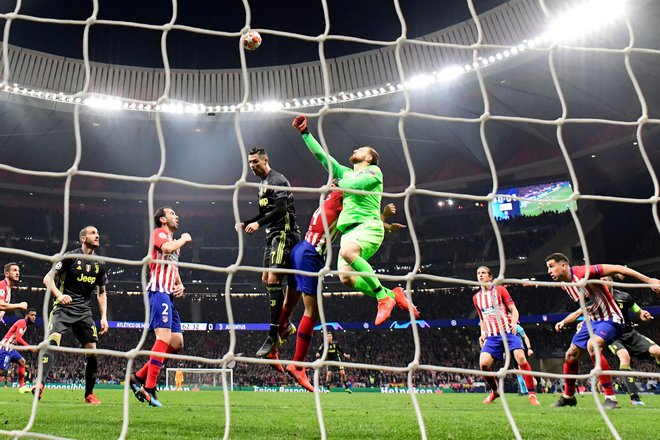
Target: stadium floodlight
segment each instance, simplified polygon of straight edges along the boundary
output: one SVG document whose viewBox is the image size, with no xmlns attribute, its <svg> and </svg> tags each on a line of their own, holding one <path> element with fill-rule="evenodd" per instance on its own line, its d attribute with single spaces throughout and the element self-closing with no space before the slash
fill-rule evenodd
<svg viewBox="0 0 660 440">
<path fill-rule="evenodd" d="M 560 42 L 575 39 L 594 31 L 597 28 L 608 24 L 614 20 L 620 18 L 624 12 L 626 0 L 594 0 L 583 4 L 565 13 L 552 22 L 544 34 L 542 38 L 547 41 Z"/>
<path fill-rule="evenodd" d="M 452 199 L 448 199 L 447 201 L 447 205 L 449 206 L 453 206 L 454 205 L 454 201 Z"/>
<path fill-rule="evenodd" d="M 83 101 L 85 105 L 95 108 L 106 110 L 120 110 L 122 107 L 122 103 L 119 99 L 111 98 L 90 97 Z"/>
<path fill-rule="evenodd" d="M 405 82 L 405 87 L 409 89 L 418 89 L 426 87 L 434 82 L 434 77 L 430 75 L 426 74 L 418 75 L 413 77 L 408 81 Z"/>
<path fill-rule="evenodd" d="M 440 81 L 450 81 L 455 79 L 462 75 L 465 71 L 465 69 L 459 66 L 450 66 L 446 68 L 437 73 L 436 78 Z"/>
</svg>

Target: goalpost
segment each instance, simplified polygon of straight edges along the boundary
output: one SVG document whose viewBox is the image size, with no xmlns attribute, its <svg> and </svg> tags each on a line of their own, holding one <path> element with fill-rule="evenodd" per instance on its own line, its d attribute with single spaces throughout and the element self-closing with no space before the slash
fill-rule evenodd
<svg viewBox="0 0 660 440">
<path fill-rule="evenodd" d="M 165 390 L 176 390 L 176 372 L 181 371 L 183 375 L 182 388 L 185 390 L 222 389 L 222 374 L 226 372 L 228 379 L 228 386 L 230 391 L 233 391 L 233 368 L 166 368 L 166 377 Z"/>
<path fill-rule="evenodd" d="M 148 185 L 148 215 L 154 212 L 155 190 L 156 185 L 165 182 L 210 190 L 234 190 L 231 208 L 239 221 L 238 191 L 242 188 L 256 189 L 260 184 L 245 179 L 249 169 L 244 162 L 243 167 L 243 176 L 231 185 L 214 185 L 170 177 L 165 173 L 167 161 L 173 161 L 165 155 L 173 146 L 167 144 L 162 125 L 162 115 L 179 113 L 196 114 L 235 113 L 238 153 L 245 159 L 247 150 L 241 132 L 241 119 L 245 113 L 261 111 L 275 111 L 291 117 L 302 111 L 309 116 L 318 116 L 318 127 L 319 141 L 326 147 L 324 127 L 330 125 L 324 120 L 330 115 L 339 113 L 350 114 L 373 114 L 389 120 L 396 120 L 405 161 L 401 162 L 401 168 L 406 168 L 411 178 L 399 192 L 386 194 L 401 201 L 413 244 L 415 261 L 410 272 L 404 276 L 374 275 L 379 278 L 399 281 L 405 284 L 406 292 L 412 292 L 413 282 L 420 280 L 430 280 L 446 283 L 455 283 L 467 286 L 476 286 L 480 284 L 472 280 L 423 274 L 419 269 L 422 261 L 418 237 L 411 211 L 414 196 L 425 195 L 486 203 L 491 209 L 499 187 L 497 167 L 489 143 L 487 124 L 506 122 L 512 124 L 523 122 L 555 129 L 557 145 L 574 185 L 574 190 L 565 201 L 571 202 L 571 214 L 579 234 L 579 241 L 585 253 L 586 263 L 590 265 L 590 258 L 585 235 L 572 203 L 584 200 L 626 203 L 649 204 L 653 209 L 652 214 L 656 224 L 660 230 L 660 220 L 657 210 L 660 193 L 657 177 L 645 150 L 642 132 L 645 126 L 659 125 L 660 121 L 649 116 L 644 95 L 636 79 L 630 63 L 631 54 L 650 52 L 657 55 L 656 51 L 636 48 L 631 30 L 630 44 L 626 48 L 603 49 L 602 52 L 615 53 L 621 55 L 625 63 L 626 69 L 641 105 L 641 114 L 637 114 L 634 120 L 610 120 L 570 117 L 565 97 L 572 90 L 560 81 L 556 64 L 559 50 L 564 51 L 595 52 L 593 48 L 570 45 L 552 35 L 551 31 L 570 38 L 566 30 L 573 32 L 590 30 L 580 25 L 571 24 L 555 29 L 550 29 L 547 34 L 539 36 L 525 35 L 528 39 L 522 40 L 514 44 L 510 42 L 495 44 L 488 40 L 488 36 L 493 30 L 492 20 L 481 22 L 476 12 L 473 0 L 466 0 L 474 21 L 473 32 L 475 37 L 473 42 L 445 42 L 434 40 L 412 40 L 407 37 L 404 28 L 398 40 L 387 42 L 373 40 L 357 39 L 361 43 L 394 47 L 394 53 L 390 54 L 395 70 L 392 74 L 400 83 L 386 83 L 380 87 L 372 85 L 361 90 L 341 92 L 331 90 L 330 71 L 328 60 L 322 54 L 320 58 L 324 89 L 321 97 L 302 96 L 282 102 L 272 102 L 254 103 L 250 88 L 250 78 L 245 60 L 245 54 L 241 52 L 243 92 L 242 100 L 234 105 L 219 105 L 213 102 L 202 104 L 183 103 L 173 100 L 170 95 L 172 75 L 167 54 L 167 34 L 173 30 L 195 32 L 224 37 L 238 37 L 240 32 L 224 32 L 188 27 L 176 23 L 177 1 L 174 0 L 171 23 L 164 25 L 148 25 L 141 23 L 128 23 L 129 25 L 153 29 L 162 32 L 161 47 L 163 58 L 165 84 L 163 92 L 155 101 L 141 101 L 136 98 L 126 99 L 106 96 L 100 97 L 92 93 L 94 84 L 88 49 L 90 28 L 97 24 L 128 25 L 117 21 L 102 20 L 97 17 L 97 7 L 87 20 L 69 20 L 50 19 L 50 22 L 65 25 L 76 25 L 84 27 L 84 57 L 80 75 L 84 77 L 84 85 L 73 93 L 68 95 L 61 92 L 35 90 L 13 83 L 14 73 L 20 70 L 20 63 L 15 66 L 9 56 L 10 27 L 13 21 L 20 20 L 45 21 L 45 19 L 21 14 L 21 2 L 17 2 L 15 12 L 7 14 L 0 14 L 0 18 L 6 20 L 2 49 L 2 91 L 32 100 L 43 99 L 54 105 L 74 105 L 73 115 L 75 142 L 75 157 L 67 170 L 60 172 L 47 172 L 26 168 L 22 168 L 0 164 L 0 170 L 10 173 L 33 176 L 66 179 L 64 187 L 64 204 L 63 241 L 61 251 L 55 256 L 39 254 L 25 250 L 6 247 L 0 247 L 1 253 L 55 262 L 63 255 L 70 237 L 69 228 L 70 195 L 76 189 L 72 184 L 74 177 L 96 177 L 124 181 L 129 181 Z M 589 194 L 587 190 L 579 191 L 577 175 L 574 169 L 572 156 L 564 141 L 564 128 L 570 125 L 599 123 L 635 127 L 637 131 L 635 144 L 654 184 L 654 195 L 649 198 L 629 198 Z M 411 157 L 413 149 L 409 144 L 410 134 L 405 133 L 405 122 L 416 119 L 433 120 L 437 122 L 469 124 L 479 128 L 479 136 L 476 145 L 480 142 L 488 169 L 492 178 L 492 191 L 487 194 L 479 195 L 457 192 L 445 192 L 421 188 L 415 178 L 415 171 Z M 81 110 L 82 106 L 93 107 L 105 110 L 119 110 L 152 112 L 160 150 L 160 166 L 155 174 L 146 177 L 131 175 L 129 170 L 122 174 L 85 170 L 85 162 L 81 162 L 83 146 L 83 139 L 81 135 Z M 552 119 L 532 118 L 507 114 L 498 114 L 497 110 L 491 111 L 491 99 L 488 91 L 492 86 L 484 81 L 484 69 L 491 65 L 497 66 L 505 60 L 527 51 L 546 55 L 550 67 L 551 79 L 557 94 L 560 107 Z M 238 358 L 240 362 L 252 365 L 274 364 L 274 361 L 243 356 L 235 352 L 236 338 L 232 308 L 231 285 L 234 276 L 238 270 L 250 271 L 256 274 L 262 271 L 262 267 L 246 266 L 243 259 L 244 243 L 245 238 L 239 233 L 238 238 L 240 253 L 235 263 L 227 267 L 218 267 L 203 263 L 180 262 L 179 267 L 212 271 L 227 274 L 227 282 L 225 288 L 225 298 L 231 338 L 228 350 L 221 359 L 213 358 L 194 357 L 197 353 L 177 358 L 224 367 L 220 368 L 181 368 L 184 375 L 183 385 L 196 386 L 200 389 L 216 387 L 233 390 L 233 368 L 225 368 Z M 483 101 L 483 111 L 479 114 L 460 116 L 434 115 L 414 112 L 409 96 L 414 88 L 421 88 L 430 83 L 447 81 L 464 74 L 475 75 L 471 81 L 477 85 Z M 416 350 L 414 356 L 406 367 L 399 367 L 361 363 L 344 363 L 352 368 L 401 372 L 407 374 L 407 384 L 421 439 L 427 439 L 427 430 L 417 398 L 414 392 L 413 375 L 419 371 L 433 372 L 459 371 L 464 374 L 480 374 L 479 371 L 455 368 L 443 364 L 432 365 L 423 363 L 420 359 L 421 346 L 418 327 L 412 324 L 411 329 Z M 414 77 L 406 68 L 405 57 L 415 58 L 411 54 L 411 47 L 433 48 L 468 53 L 469 57 L 461 61 L 461 66 L 447 66 L 444 70 Z M 383 111 L 367 109 L 360 105 L 350 108 L 349 102 L 378 95 L 402 92 L 405 102 L 405 109 L 398 111 Z M 506 255 L 499 227 L 491 216 L 493 227 L 493 234 L 497 243 L 500 270 L 494 281 L 497 285 L 510 284 L 526 284 L 557 287 L 557 283 L 533 281 L 510 278 L 506 263 Z M 150 354 L 144 344 L 144 334 L 137 347 L 129 352 L 120 352 L 107 349 L 94 350 L 97 354 L 127 358 L 126 383 L 130 374 L 135 371 L 135 360 L 137 356 Z M 38 402 L 35 398 L 29 420 L 22 431 L 8 431 L 0 429 L 0 435 L 10 435 L 15 437 L 30 436 L 40 436 L 44 438 L 60 438 L 37 432 L 35 422 Z M 95 260 L 128 265 L 142 268 L 142 291 L 146 284 L 146 267 L 153 260 L 149 257 L 139 260 L 131 260 L 109 257 L 95 256 Z M 327 436 L 324 418 L 329 417 L 324 411 L 318 392 L 315 392 L 315 400 L 320 436 L 323 440 Z M 124 389 L 123 422 L 120 438 L 125 438 L 129 430 L 129 388 L 127 384 Z M 229 393 L 224 393 L 225 422 L 223 437 L 228 438 L 233 421 Z M 518 439 L 523 437 L 503 395 L 502 405 L 513 434 Z M 325 352 L 323 357 L 313 364 L 307 363 L 314 370 L 313 377 L 314 386 L 318 389 L 321 382 L 319 371 L 322 367 L 328 364 Z M 556 12 L 547 6 L 555 2 L 547 0 L 540 0 L 539 16 L 543 18 L 555 18 Z M 499 371 L 488 374 L 498 379 L 501 387 L 505 375 L 516 371 L 508 358 L 504 368 Z M 327 30 L 325 34 L 313 38 L 322 48 L 325 41 L 332 40 L 350 41 L 355 38 L 329 35 Z M 319 196 L 328 190 L 327 185 L 320 188 L 292 187 L 292 191 L 315 193 Z M 177 368 L 166 368 L 166 388 L 174 387 Z M 599 403 L 598 407 L 613 437 L 619 438 L 618 432 Z M 601 372 L 599 363 L 596 369 L 581 375 L 581 379 L 589 378 L 595 386 L 595 379 Z M 54 347 L 54 351 L 77 352 L 81 350 L 66 347 Z M 652 377 L 653 373 L 634 372 L 625 374 L 640 377 Z M 296 38 L 309 41 L 312 37 L 289 33 L 288 38 Z M 594 280 L 583 279 L 578 283 L 572 283 L 581 288 Z M 325 326 L 322 298 L 320 295 L 321 323 Z M 514 197 L 515 200 L 526 203 L 534 200 L 524 197 Z M 250 15 L 248 10 L 244 31 L 250 28 Z M 281 31 L 260 30 L 264 34 L 282 34 Z M 547 377 L 560 378 L 566 376 L 560 374 L 542 374 Z M 398 14 L 404 24 L 404 18 L 395 0 Z M 40 364 L 37 376 L 41 381 L 42 369 Z M 581 308 L 586 307 L 582 294 L 580 300 Z M 615 0 L 593 2 L 615 4 Z M 40 345 L 45 348 L 47 336 L 44 331 L 44 342 Z M 326 267 L 322 272 L 337 274 Z M 629 26 L 629 20 L 624 16 L 622 22 Z M 622 283 L 614 284 L 626 287 L 635 287 Z M 282 364 L 288 365 L 291 361 L 283 360 Z M 445 58 L 438 67 L 444 67 Z M 457 191 L 467 188 L 459 185 Z M 329 14 L 326 18 L 330 30 Z M 622 372 L 613 372 L 621 377 Z M 45 296 L 49 297 L 50 293 L 46 291 Z M 321 0 L 326 7 L 327 1 Z M 420 52 L 424 57 L 429 54 Z M 533 372 L 537 376 L 541 375 L 537 372 Z M 148 315 L 144 320 L 148 322 Z"/>
</svg>

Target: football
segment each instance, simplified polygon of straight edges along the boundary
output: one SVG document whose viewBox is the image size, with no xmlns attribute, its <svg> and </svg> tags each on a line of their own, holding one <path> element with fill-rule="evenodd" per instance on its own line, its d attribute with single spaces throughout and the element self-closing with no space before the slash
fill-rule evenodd
<svg viewBox="0 0 660 440">
<path fill-rule="evenodd" d="M 251 51 L 256 50 L 261 45 L 262 39 L 259 33 L 255 31 L 250 31 L 242 36 L 242 43 L 244 48 Z"/>
</svg>

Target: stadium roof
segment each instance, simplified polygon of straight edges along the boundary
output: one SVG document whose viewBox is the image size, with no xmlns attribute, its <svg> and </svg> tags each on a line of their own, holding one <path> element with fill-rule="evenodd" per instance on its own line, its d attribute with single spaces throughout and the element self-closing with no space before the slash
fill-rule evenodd
<svg viewBox="0 0 660 440">
<path fill-rule="evenodd" d="M 483 140 L 491 151 L 501 186 L 568 177 L 568 170 L 559 145 L 557 123 L 563 111 L 551 73 L 551 63 L 556 68 L 568 118 L 587 118 L 591 121 L 570 121 L 562 125 L 561 138 L 574 161 L 582 191 L 631 196 L 652 196 L 653 184 L 637 144 L 637 123 L 643 108 L 626 66 L 625 48 L 630 40 L 623 20 L 604 27 L 571 44 L 589 49 L 556 48 L 552 51 L 531 51 L 481 70 L 491 116 L 484 116 L 484 97 L 474 70 L 453 81 L 407 91 L 410 112 L 399 125 L 406 102 L 403 92 L 333 106 L 350 112 L 329 112 L 318 120 L 319 107 L 303 109 L 312 114 L 311 129 L 316 134 L 320 124 L 331 153 L 344 163 L 355 146 L 372 145 L 380 152 L 388 192 L 400 191 L 411 183 L 402 134 L 409 149 L 417 187 L 448 191 L 488 193 L 491 185 L 491 175 Z M 167 149 L 165 175 L 205 184 L 232 185 L 241 175 L 242 165 L 235 113 L 207 113 L 192 115 L 163 115 L 164 138 Z M 3 162 L 11 167 L 64 173 L 75 160 L 75 145 L 73 107 L 37 105 L 31 98 L 2 94 L 0 131 Z M 160 164 L 160 150 L 153 115 L 83 109 L 80 118 L 82 153 L 78 169 L 146 177 L 156 173 Z M 263 145 L 270 151 L 272 167 L 288 176 L 294 186 L 319 186 L 326 180 L 322 169 L 308 152 L 290 123 L 295 110 L 286 112 L 241 114 L 239 131 L 246 146 Z M 634 47 L 645 49 L 630 53 L 630 68 L 639 84 L 649 118 L 659 119 L 660 99 L 658 87 L 660 37 L 653 30 L 660 17 L 658 2 L 631 2 L 629 15 L 635 38 Z M 374 29 L 373 23 L 388 23 L 393 11 L 356 12 L 338 11 L 331 30 L 370 39 L 364 29 Z M 60 42 L 46 34 L 30 39 L 30 29 L 37 24 L 14 21 L 9 42 L 66 56 L 72 37 L 64 33 Z M 90 50 L 91 60 L 126 63 L 134 56 L 146 61 L 159 50 L 157 45 L 145 49 L 140 45 L 128 56 L 124 50 L 134 31 L 127 31 L 115 43 Z M 265 2 L 255 2 L 253 26 L 311 33 L 313 19 L 302 20 L 287 11 L 281 24 L 261 12 L 270 6 Z M 64 180 L 14 174 L 0 170 L 2 188 L 49 191 L 62 187 Z M 74 190 L 116 193 L 145 193 L 148 185 L 79 177 L 74 180 Z M 275 49 L 267 45 L 249 56 L 250 67 L 277 62 L 310 61 L 302 50 L 291 58 L 279 37 L 268 36 L 276 40 Z M 433 31 L 430 11 L 418 5 L 435 2 L 402 2 L 403 13 L 409 18 L 411 37 Z M 173 67 L 206 67 L 208 44 L 195 44 L 195 36 L 188 47 L 202 47 L 185 60 L 172 51 Z M 657 123 L 648 123 L 640 132 L 653 167 L 659 163 Z M 444 27 L 468 18 L 463 0 L 451 3 L 450 13 L 436 23 Z M 162 20 L 171 10 L 160 18 L 113 6 L 107 17 Z M 165 184 L 159 189 L 168 194 L 203 197 L 201 190 Z M 181 10 L 182 23 L 211 26 L 211 19 L 194 22 L 191 11 Z M 336 55 L 344 55 L 365 45 L 337 45 Z M 67 7 L 48 11 L 51 16 L 77 15 Z M 98 31 L 112 40 L 117 30 Z M 358 18 L 372 25 L 364 28 L 355 24 Z M 493 7 L 503 2 L 478 2 Z M 303 7 L 308 2 L 292 2 L 293 6 Z M 302 22 L 310 27 L 288 28 Z M 382 113 L 364 113 L 365 108 Z M 103 4 L 99 17 L 106 13 Z M 38 10 L 25 10 L 38 15 Z"/>
</svg>

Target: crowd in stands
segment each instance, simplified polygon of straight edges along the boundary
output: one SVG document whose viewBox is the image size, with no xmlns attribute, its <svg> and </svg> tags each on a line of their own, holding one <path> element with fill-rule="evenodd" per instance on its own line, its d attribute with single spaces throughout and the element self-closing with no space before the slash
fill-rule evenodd
<svg viewBox="0 0 660 440">
<path fill-rule="evenodd" d="M 419 274 L 472 278 L 477 265 L 486 263 L 496 268 L 499 257 L 492 226 L 485 205 L 462 209 L 461 216 L 447 211 L 413 213 L 421 257 Z M 147 254 L 149 233 L 145 205 L 132 200 L 130 208 L 122 205 L 121 215 L 117 215 L 117 206 L 71 204 L 69 240 L 65 248 L 74 250 L 77 232 L 82 226 L 93 223 L 101 233 L 100 255 L 139 261 Z M 181 232 L 191 232 L 193 244 L 183 250 L 181 261 L 207 264 L 222 268 L 235 264 L 238 254 L 238 238 L 233 229 L 233 212 L 195 208 L 185 205 L 175 207 L 182 217 Z M 17 209 L 6 209 L 0 233 L 0 245 L 50 255 L 62 251 L 62 217 L 60 199 L 49 205 L 36 202 Z M 415 345 L 411 330 L 340 331 L 335 337 L 355 363 L 404 367 L 413 360 Z M 175 303 L 184 322 L 228 322 L 225 292 L 226 273 L 183 268 L 181 272 L 188 295 Z M 420 328 L 421 364 L 470 369 L 478 369 L 478 332 L 476 327 Z M 414 301 L 426 320 L 476 318 L 472 298 L 474 287 L 455 283 L 450 284 L 419 278 L 412 283 Z M 533 218 L 521 217 L 498 223 L 507 260 L 525 259 L 559 230 L 573 222 L 570 214 L 547 213 Z M 140 282 L 142 266 L 109 264 L 109 319 L 117 321 L 143 321 L 145 308 Z M 257 271 L 236 272 L 231 288 L 231 304 L 235 322 L 267 322 L 269 313 L 264 289 Z M 372 298 L 350 295 L 334 276 L 326 278 L 325 291 L 340 293 L 324 297 L 323 307 L 327 321 L 356 322 L 373 322 L 377 306 Z M 576 307 L 561 289 L 514 284 L 508 287 L 522 316 L 570 312 Z M 379 274 L 404 275 L 411 272 L 415 261 L 410 232 L 404 230 L 386 236 L 384 244 L 372 261 Z M 6 260 L 19 260 L 22 274 L 21 289 L 15 293 L 13 301 L 26 301 L 42 315 L 44 292 L 41 281 L 52 262 L 19 256 L 3 255 Z M 228 332 L 207 332 L 186 332 L 184 354 L 199 356 L 217 361 L 225 355 L 229 346 Z M 569 344 L 571 332 L 556 333 L 549 323 L 527 329 L 538 357 L 561 357 Z M 289 383 L 288 378 L 275 372 L 268 366 L 239 362 L 233 371 L 236 385 L 259 385 Z M 419 386 L 448 386 L 465 391 L 481 380 L 480 376 L 453 372 L 419 371 L 413 376 Z M 379 369 L 348 368 L 348 376 L 355 386 L 384 386 L 406 383 L 407 375 Z M 58 353 L 49 381 L 84 381 L 84 356 Z M 142 333 L 138 330 L 114 329 L 100 339 L 99 348 L 125 352 L 136 346 Z M 125 377 L 126 358 L 101 356 L 98 378 L 101 382 L 118 383 Z M 262 266 L 263 236 L 244 237 L 245 252 L 241 265 Z M 262 332 L 238 331 L 235 352 L 252 356 L 263 340 Z M 523 266 L 508 265 L 507 276 L 525 277 L 544 276 L 543 261 Z M 299 224 L 304 231 L 317 199 L 299 202 Z M 644 290 L 636 290 L 633 294 L 641 306 L 657 304 L 657 297 Z M 195 368 L 210 366 L 198 361 L 168 361 L 168 365 Z M 659 341 L 660 331 L 657 325 L 644 327 L 645 334 Z M 291 360 L 294 340 L 282 347 L 281 358 Z M 634 361 L 634 368 L 656 372 L 653 363 Z M 312 345 L 314 349 L 322 344 L 321 332 L 316 331 Z M 398 310 L 392 316 L 393 320 L 405 321 L 409 317 Z M 67 335 L 62 345 L 78 346 L 71 334 Z M 30 337 L 33 342 L 40 339 L 43 329 L 37 328 Z M 252 213 L 257 208 L 243 202 L 242 213 Z M 291 320 L 297 323 L 302 312 L 300 305 Z M 394 221 L 405 223 L 405 216 L 399 213 Z M 591 370 L 590 362 L 584 361 L 582 371 Z M 34 365 L 34 355 L 28 353 L 29 365 Z M 392 287 L 397 283 L 386 280 L 383 284 Z M 506 386 L 515 387 L 511 377 Z M 152 346 L 149 338 L 143 348 Z M 646 257 L 646 250 L 637 254 Z"/>
<path fill-rule="evenodd" d="M 414 359 L 415 343 L 412 330 L 334 331 L 334 338 L 351 357 L 350 362 L 365 364 L 370 368 L 347 368 L 347 375 L 353 386 L 379 387 L 405 386 L 408 374 L 388 371 L 385 367 L 406 367 Z M 444 367 L 478 370 L 479 347 L 477 327 L 419 328 L 420 364 Z M 185 335 L 184 354 L 208 359 L 209 363 L 196 360 L 168 360 L 165 367 L 198 368 L 220 368 L 222 358 L 229 349 L 230 334 L 226 331 L 187 331 Z M 556 333 L 552 324 L 528 325 L 526 330 L 536 354 L 530 358 L 533 368 L 539 369 L 539 359 L 562 358 L 572 336 L 572 330 Z M 234 369 L 234 386 L 277 386 L 291 384 L 289 377 L 276 372 L 268 366 L 238 361 Z M 471 391 L 475 384 L 481 384 L 482 380 L 478 374 L 421 370 L 414 373 L 414 383 L 420 387 L 451 387 L 459 391 Z M 48 381 L 75 383 L 84 382 L 84 355 L 58 352 Z M 126 352 L 136 347 L 142 335 L 139 329 L 113 329 L 101 338 L 97 348 Z M 100 355 L 98 381 L 102 383 L 122 383 L 126 375 L 127 359 L 123 357 Z M 237 331 L 234 353 L 252 357 L 262 341 L 263 332 Z M 316 350 L 323 344 L 322 331 L 315 331 L 308 361 L 314 361 Z M 633 369 L 654 372 L 658 370 L 653 362 L 633 359 Z M 294 337 L 281 348 L 280 359 L 292 359 L 295 342 Z M 660 327 L 645 324 L 640 330 L 649 337 L 660 340 Z M 28 340 L 35 342 L 41 339 L 43 329 L 38 327 L 30 330 Z M 63 339 L 62 346 L 79 347 L 75 339 L 69 332 Z M 581 372 L 589 372 L 593 367 L 589 359 L 585 356 L 581 365 Z M 505 383 L 507 390 L 515 391 L 515 377 L 508 376 Z M 36 368 L 36 354 L 25 353 L 29 366 Z M 642 385 L 652 391 L 654 380 L 640 380 Z M 609 353 L 605 353 L 614 369 L 619 362 Z M 149 334 L 142 348 L 147 350 L 154 340 Z M 133 368 L 141 366 L 148 358 L 139 356 Z"/>
</svg>

